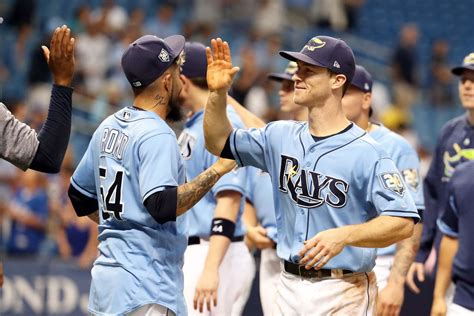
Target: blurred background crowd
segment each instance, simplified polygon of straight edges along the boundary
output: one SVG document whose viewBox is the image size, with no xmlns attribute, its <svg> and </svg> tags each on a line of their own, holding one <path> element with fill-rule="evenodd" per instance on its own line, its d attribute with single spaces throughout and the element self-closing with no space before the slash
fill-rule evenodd
<svg viewBox="0 0 474 316">
<path fill-rule="evenodd" d="M 285 118 L 279 111 L 278 87 L 267 79 L 267 73 L 284 71 L 287 62 L 277 54 L 280 49 L 297 49 L 313 35 L 324 34 L 342 38 L 354 49 L 357 63 L 365 66 L 374 75 L 373 107 L 376 119 L 402 134 L 417 148 L 426 170 L 441 125 L 462 111 L 457 94 L 457 82 L 450 73 L 451 66 L 460 63 L 464 55 L 472 50 L 472 1 L 402 0 L 180 0 L 170 1 L 144 0 L 1 0 L 0 12 L 3 22 L 0 26 L 0 98 L 19 119 L 38 129 L 46 116 L 49 102 L 51 78 L 40 49 L 41 45 L 49 45 L 49 37 L 56 26 L 68 24 L 77 40 L 73 108 L 73 131 L 69 150 L 60 175 L 46 176 L 33 171 L 21 172 L 0 159 L 0 251 L 10 256 L 57 256 L 64 260 L 71 260 L 84 269 L 90 266 L 96 254 L 96 230 L 87 219 L 78 219 L 68 201 L 66 192 L 72 172 L 85 151 L 93 131 L 105 117 L 131 102 L 132 92 L 120 66 L 121 55 L 129 44 L 143 34 L 152 34 L 162 37 L 180 33 L 190 41 L 198 41 L 207 45 L 212 37 L 220 36 L 230 43 L 234 61 L 241 69 L 231 93 L 238 101 L 267 121 Z"/>
</svg>

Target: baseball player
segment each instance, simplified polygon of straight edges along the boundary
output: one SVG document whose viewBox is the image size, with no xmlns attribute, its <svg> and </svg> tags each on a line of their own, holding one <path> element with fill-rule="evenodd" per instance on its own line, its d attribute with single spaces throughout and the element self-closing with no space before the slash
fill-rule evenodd
<svg viewBox="0 0 474 316">
<path fill-rule="evenodd" d="M 244 231 L 241 219 L 243 208 L 243 197 L 246 180 L 246 170 L 241 168 L 222 177 L 206 195 L 189 211 L 189 239 L 183 268 L 184 280 L 184 291 L 189 315 L 225 315 L 241 315 L 249 294 L 254 274 L 254 261 L 244 241 Z M 180 103 L 185 110 L 189 110 L 192 116 L 187 120 L 185 127 L 178 140 L 186 168 L 187 179 L 193 179 L 218 159 L 205 149 L 203 130 L 204 107 L 209 93 L 206 81 L 207 63 L 205 46 L 197 42 L 185 43 L 182 77 L 184 84 L 180 97 Z M 233 126 L 240 128 L 244 126 L 236 113 L 229 106 L 229 113 Z M 206 295 L 213 297 L 214 303 L 218 302 L 217 307 L 209 306 L 205 309 L 202 304 Z M 199 306 L 199 312 L 195 310 Z"/>
<path fill-rule="evenodd" d="M 52 173 L 58 173 L 68 144 L 71 126 L 71 112 L 72 106 L 71 101 L 73 88 L 69 88 L 73 77 L 75 61 L 74 56 L 74 48 L 75 40 L 71 36 L 71 30 L 64 25 L 56 28 L 52 36 L 50 48 L 42 46 L 43 53 L 53 76 L 53 84 L 48 115 L 39 134 L 27 125 L 18 121 L 7 109 L 4 104 L 0 103 L 0 157 L 8 161 L 22 170 L 31 169 L 43 172 Z M 3 284 L 3 268 L 0 261 L 0 288 Z"/>
<path fill-rule="evenodd" d="M 368 132 L 371 137 L 381 144 L 398 168 L 408 189 L 407 193 L 412 196 L 419 213 L 423 214 L 424 206 L 422 186 L 419 176 L 419 160 L 416 152 L 413 148 L 405 139 L 391 131 L 382 125 L 370 121 L 372 81 L 372 77 L 363 66 L 356 65 L 355 73 L 350 86 L 342 100 L 342 107 L 346 117 Z M 404 285 L 407 272 L 414 259 L 419 243 L 422 228 L 420 223 L 415 226 L 415 231 L 412 237 L 399 242 L 397 246 L 393 245 L 386 248 L 379 249 L 377 253 L 376 265 L 374 269 L 377 279 L 379 294 L 377 300 L 377 315 L 398 315 L 402 306 L 404 294 Z"/>
<path fill-rule="evenodd" d="M 282 262 L 282 271 L 275 301 L 274 315 L 373 314 L 376 291 L 375 276 L 371 271 L 375 262 L 376 248 L 382 248 L 412 235 L 414 222 L 420 220 L 416 208 L 394 163 L 377 144 L 364 131 L 347 120 L 342 112 L 341 99 L 354 74 L 355 64 L 352 50 L 341 40 L 326 36 L 316 36 L 309 40 L 300 52 L 279 52 L 284 57 L 298 63 L 298 69 L 293 77 L 295 84 L 294 102 L 309 108 L 309 122 L 281 121 L 273 122 L 260 129 L 232 129 L 225 110 L 226 93 L 238 68 L 232 66 L 229 45 L 220 39 L 211 41 L 212 50 L 207 48 L 208 61 L 207 80 L 210 92 L 204 118 L 205 145 L 212 153 L 235 159 L 239 165 L 251 165 L 269 173 L 272 180 L 278 235 L 277 252 Z"/>
<path fill-rule="evenodd" d="M 185 185 L 185 174 L 183 162 L 174 133 L 164 120 L 178 120 L 182 116 L 177 98 L 183 86 L 180 77 L 181 53 L 184 47 L 184 39 L 180 34 L 163 39 L 150 35 L 146 35 L 131 43 L 122 56 L 122 68 L 133 89 L 134 97 L 133 105 L 120 110 L 104 120 L 95 132 L 85 154 L 71 178 L 69 196 L 78 216 L 88 216 L 99 223 L 99 255 L 91 271 L 92 277 L 89 299 L 89 312 L 100 315 L 187 315 L 187 309 L 184 301 L 182 268 L 184 251 L 188 243 L 186 216 L 182 215 L 205 195 L 223 174 L 234 168 L 235 164 L 221 159 Z"/>
<path fill-rule="evenodd" d="M 474 159 L 474 51 L 464 58 L 462 65 L 452 69 L 453 74 L 460 77 L 458 87 L 459 95 L 462 105 L 466 110 L 466 114 L 462 115 L 451 120 L 445 124 L 441 131 L 429 170 L 424 182 L 424 192 L 426 207 L 426 212 L 424 213 L 423 230 L 420 244 L 420 248 L 407 276 L 407 284 L 415 293 L 419 293 L 419 289 L 414 282 L 414 275 L 417 275 L 418 280 L 424 281 L 424 263 L 427 259 L 433 245 L 438 250 L 441 235 L 436 226 L 436 219 L 439 217 L 447 199 L 447 192 L 446 188 L 456 167 L 461 163 Z"/>
<path fill-rule="evenodd" d="M 279 281 L 280 269 L 280 260 L 276 254 L 277 230 L 273 200 L 272 186 L 269 174 L 259 169 L 252 167 L 247 167 L 247 180 L 246 197 L 248 201 L 253 207 L 255 214 L 257 223 L 253 225 L 248 225 L 246 235 L 252 244 L 261 250 L 259 277 L 259 291 L 262 309 L 264 315 L 271 315 L 276 293 L 276 289 Z"/>
<path fill-rule="evenodd" d="M 271 180 L 269 174 L 259 169 L 250 166 L 248 170 L 247 191 L 246 198 L 252 206 L 251 210 L 255 213 L 251 218 L 256 217 L 256 223 L 247 223 L 247 231 L 246 236 L 251 243 L 261 250 L 261 254 L 259 274 L 259 292 L 264 315 L 271 315 L 278 285 L 280 273 L 280 260 L 277 255 L 276 251 L 277 235 Z M 297 63 L 290 61 L 284 73 L 273 73 L 268 75 L 268 78 L 281 84 L 279 91 L 280 103 L 280 110 L 292 118 L 299 121 L 305 121 L 307 118 L 307 108 L 297 105 L 293 101 L 293 96 L 294 86 L 292 78 L 297 69 Z M 247 126 L 256 127 L 261 127 L 265 125 L 263 121 L 255 126 L 254 122 L 247 122 L 248 114 L 239 112 Z"/>
<path fill-rule="evenodd" d="M 474 210 L 472 206 L 472 194 L 474 190 L 474 182 L 472 178 L 474 171 L 474 161 L 468 161 L 457 167 L 447 187 L 447 203 L 443 214 L 437 223 L 443 236 L 441 242 L 434 294 L 434 298 L 431 312 L 431 316 L 443 316 L 447 315 L 463 316 L 474 315 L 474 264 L 472 256 L 474 249 L 473 245 L 474 233 L 472 229 L 472 223 L 474 219 Z M 453 300 L 448 306 L 446 300 L 447 290 L 453 280 L 455 284 L 455 290 Z"/>
<path fill-rule="evenodd" d="M 295 61 L 290 61 L 287 66 L 284 73 L 272 73 L 268 75 L 269 79 L 280 83 L 281 85 L 279 90 L 280 106 L 280 111 L 289 115 L 291 120 L 292 119 L 299 121 L 306 121 L 308 117 L 308 109 L 302 106 L 295 104 L 293 100 L 294 92 L 294 83 L 292 77 L 297 69 L 297 65 Z"/>
</svg>

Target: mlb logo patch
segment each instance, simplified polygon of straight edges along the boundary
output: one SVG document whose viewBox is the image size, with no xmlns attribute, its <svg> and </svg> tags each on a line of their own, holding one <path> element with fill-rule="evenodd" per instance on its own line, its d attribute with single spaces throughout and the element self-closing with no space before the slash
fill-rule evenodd
<svg viewBox="0 0 474 316">
<path fill-rule="evenodd" d="M 163 48 L 158 56 L 159 58 L 162 62 L 169 62 L 170 60 L 169 53 L 164 49 Z"/>
<path fill-rule="evenodd" d="M 405 187 L 401 178 L 400 174 L 396 173 L 384 173 L 378 176 L 384 188 L 391 191 L 396 193 L 401 196 L 403 196 L 405 192 Z"/>
</svg>

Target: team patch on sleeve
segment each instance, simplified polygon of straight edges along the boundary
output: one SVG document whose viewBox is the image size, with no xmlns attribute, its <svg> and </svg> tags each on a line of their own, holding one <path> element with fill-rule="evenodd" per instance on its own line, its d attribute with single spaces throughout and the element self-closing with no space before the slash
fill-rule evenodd
<svg viewBox="0 0 474 316">
<path fill-rule="evenodd" d="M 388 190 L 392 191 L 400 195 L 401 196 L 403 196 L 405 192 L 405 187 L 403 183 L 402 179 L 399 173 L 392 173 L 388 172 L 390 173 L 383 173 L 379 175 L 379 179 L 380 179 L 384 188 Z"/>
<path fill-rule="evenodd" d="M 419 186 L 419 179 L 418 170 L 416 169 L 405 169 L 401 171 L 404 179 L 405 183 L 415 191 L 417 191 Z"/>
</svg>

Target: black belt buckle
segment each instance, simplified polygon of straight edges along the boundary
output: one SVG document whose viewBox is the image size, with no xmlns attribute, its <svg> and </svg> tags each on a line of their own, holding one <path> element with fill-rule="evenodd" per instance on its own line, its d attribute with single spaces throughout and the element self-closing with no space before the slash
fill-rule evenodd
<svg viewBox="0 0 474 316">
<path fill-rule="evenodd" d="M 284 263 L 284 268 L 286 272 L 305 278 L 318 278 L 331 277 L 332 275 L 332 270 L 330 269 L 323 269 L 317 270 L 313 269 L 307 270 L 304 265 L 294 264 L 296 263 L 289 262 L 285 260 Z M 346 273 L 351 272 L 344 269 L 344 273 Z"/>
<path fill-rule="evenodd" d="M 324 271 L 320 270 L 316 270 L 312 268 L 313 269 L 308 270 L 302 265 L 298 265 L 298 272 L 300 277 L 308 278 L 312 278 L 316 277 L 321 278 L 323 273 L 322 272 Z"/>
</svg>

